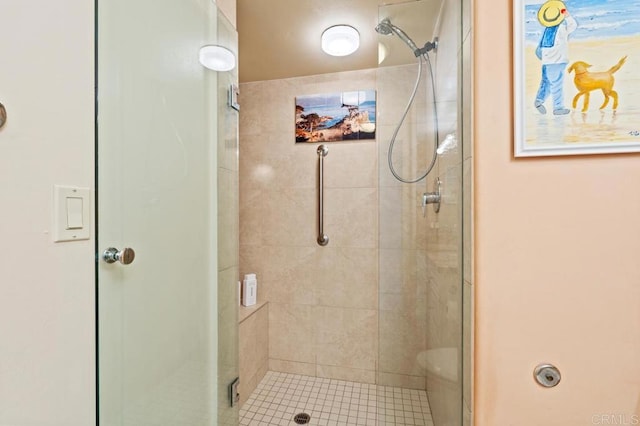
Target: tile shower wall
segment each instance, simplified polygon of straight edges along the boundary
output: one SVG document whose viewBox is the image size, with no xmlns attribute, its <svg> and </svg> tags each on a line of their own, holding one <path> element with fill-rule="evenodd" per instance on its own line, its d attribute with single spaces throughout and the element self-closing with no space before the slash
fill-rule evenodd
<svg viewBox="0 0 640 426">
<path fill-rule="evenodd" d="M 240 401 L 240 407 L 248 400 L 254 390 L 261 381 L 268 370 L 268 336 L 269 332 L 268 327 L 268 303 L 261 303 L 251 307 L 241 307 L 240 312 L 239 325 L 240 347 L 239 367 L 240 381 L 239 387 Z"/>
<path fill-rule="evenodd" d="M 376 88 L 376 69 L 298 78 L 241 84 L 240 156 L 240 274 L 258 273 L 258 298 L 269 302 L 269 370 L 370 383 L 375 383 L 378 358 L 378 203 L 377 145 L 374 141 L 330 143 L 325 163 L 325 231 L 330 237 L 329 246 L 321 247 L 316 244 L 316 202 L 317 144 L 294 144 L 295 96 Z"/>
</svg>

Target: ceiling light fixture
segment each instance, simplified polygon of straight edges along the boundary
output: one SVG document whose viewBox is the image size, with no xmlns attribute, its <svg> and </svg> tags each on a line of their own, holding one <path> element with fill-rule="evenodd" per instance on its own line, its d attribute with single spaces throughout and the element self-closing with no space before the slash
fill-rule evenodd
<svg viewBox="0 0 640 426">
<path fill-rule="evenodd" d="M 229 71 L 235 68 L 236 62 L 236 58 L 233 52 L 224 47 L 216 45 L 204 45 L 199 52 L 199 60 L 202 65 L 207 68 L 216 71 Z"/>
<path fill-rule="evenodd" d="M 359 48 L 360 40 L 359 32 L 353 27 L 346 25 L 336 25 L 326 29 L 322 35 L 322 47 L 323 51 L 332 56 L 346 56 L 352 54 Z"/>
</svg>

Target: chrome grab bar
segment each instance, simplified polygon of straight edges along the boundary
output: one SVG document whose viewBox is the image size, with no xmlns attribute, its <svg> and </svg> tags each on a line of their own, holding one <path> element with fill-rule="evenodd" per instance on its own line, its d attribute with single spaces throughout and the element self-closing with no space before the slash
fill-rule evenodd
<svg viewBox="0 0 640 426">
<path fill-rule="evenodd" d="M 328 148 L 325 144 L 318 146 L 317 150 L 318 158 L 318 232 L 317 243 L 321 246 L 326 246 L 329 242 L 329 237 L 324 232 L 323 226 L 324 206 L 323 200 L 324 184 L 324 177 L 323 162 L 324 158 L 328 153 Z"/>
</svg>

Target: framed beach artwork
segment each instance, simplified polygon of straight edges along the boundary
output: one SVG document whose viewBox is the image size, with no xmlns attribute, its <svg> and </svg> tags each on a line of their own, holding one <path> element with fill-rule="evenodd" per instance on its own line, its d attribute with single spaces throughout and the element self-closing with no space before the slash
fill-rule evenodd
<svg viewBox="0 0 640 426">
<path fill-rule="evenodd" d="M 531 156 L 640 152 L 640 33 L 640 3 L 636 0 L 576 0 L 558 1 L 514 0 L 514 152 L 516 157 Z"/>
<path fill-rule="evenodd" d="M 342 141 L 375 140 L 376 124 L 376 90 L 371 90 L 299 96 L 295 99 L 296 108 L 295 121 L 295 143 L 309 143 Z"/>
</svg>

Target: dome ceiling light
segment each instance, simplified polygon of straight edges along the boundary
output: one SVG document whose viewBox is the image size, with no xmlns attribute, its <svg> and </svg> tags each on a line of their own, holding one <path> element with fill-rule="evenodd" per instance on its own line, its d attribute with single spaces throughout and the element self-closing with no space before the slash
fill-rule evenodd
<svg viewBox="0 0 640 426">
<path fill-rule="evenodd" d="M 326 29 L 322 35 L 322 50 L 326 53 L 333 56 L 346 56 L 352 54 L 359 48 L 360 40 L 359 32 L 353 27 L 346 25 L 336 25 Z"/>
</svg>

